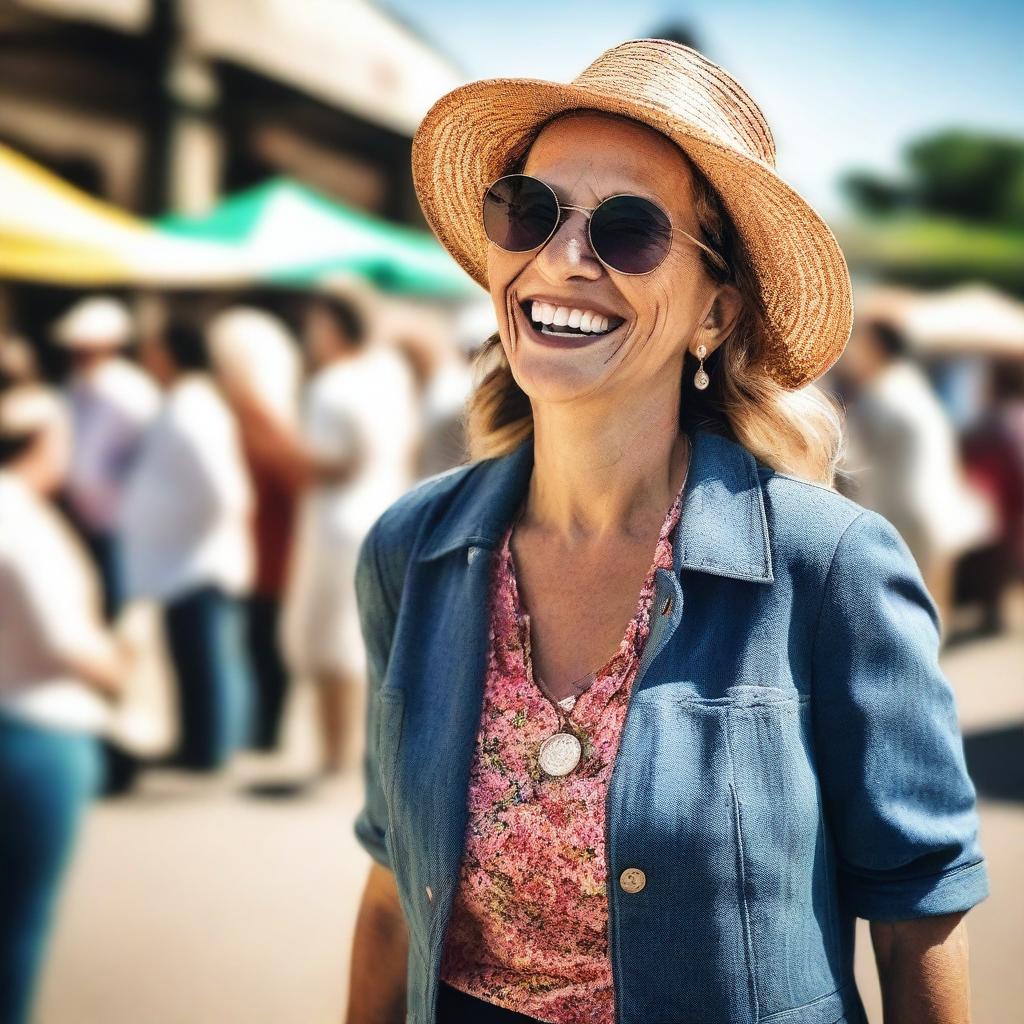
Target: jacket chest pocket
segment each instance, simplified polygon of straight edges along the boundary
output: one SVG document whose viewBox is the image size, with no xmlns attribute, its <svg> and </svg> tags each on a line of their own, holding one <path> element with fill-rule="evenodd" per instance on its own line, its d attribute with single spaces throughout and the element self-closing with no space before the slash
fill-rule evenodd
<svg viewBox="0 0 1024 1024">
<path fill-rule="evenodd" d="M 624 995 L 653 1020 L 689 1021 L 722 1019 L 800 1024 L 831 1024 L 841 1018 L 847 999 L 840 955 L 837 898 L 817 776 L 809 741 L 809 704 L 796 690 L 762 685 L 733 685 L 722 698 L 703 698 L 675 692 L 670 684 L 649 690 L 623 740 L 628 749 L 616 773 L 613 873 L 640 866 L 648 877 L 643 892 L 634 896 L 616 895 L 615 914 L 624 969 Z M 653 976 L 670 980 L 661 987 L 648 984 Z"/>
<path fill-rule="evenodd" d="M 772 686 L 734 686 L 731 700 L 723 706 L 723 733 L 727 748 L 735 832 L 739 848 L 741 903 L 746 919 L 749 959 L 760 1021 L 803 1021 L 802 1008 L 826 1011 L 821 1020 L 833 1020 L 824 1005 L 847 981 L 840 961 L 838 893 L 835 884 L 833 858 L 810 739 L 810 703 L 806 695 Z"/>
</svg>

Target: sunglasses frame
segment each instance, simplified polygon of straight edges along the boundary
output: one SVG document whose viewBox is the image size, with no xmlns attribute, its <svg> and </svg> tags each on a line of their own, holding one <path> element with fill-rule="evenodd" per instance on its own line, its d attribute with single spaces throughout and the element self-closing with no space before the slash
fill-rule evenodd
<svg viewBox="0 0 1024 1024">
<path fill-rule="evenodd" d="M 595 256 L 609 271 L 626 276 L 645 276 L 658 269 L 667 257 L 668 251 L 650 270 L 632 273 L 613 267 L 602 258 L 596 248 L 590 233 L 593 214 L 608 202 L 618 198 L 636 199 L 650 204 L 660 211 L 669 225 L 669 230 L 682 235 L 709 255 L 726 274 L 730 273 L 729 266 L 721 255 L 701 241 L 673 224 L 668 212 L 658 203 L 646 197 L 630 193 L 619 193 L 606 197 L 596 206 L 591 208 L 562 203 L 551 186 L 536 176 L 519 173 L 510 173 L 499 177 L 485 188 L 481 202 L 481 222 L 485 224 L 485 211 L 488 194 L 495 185 L 508 178 L 527 178 L 541 185 L 549 191 L 558 209 L 558 216 L 548 235 L 537 245 L 525 250 L 510 250 L 488 238 L 490 242 L 508 253 L 532 252 L 544 247 L 563 224 L 563 210 L 574 210 L 588 214 L 587 221 L 587 236 L 590 247 Z"/>
</svg>

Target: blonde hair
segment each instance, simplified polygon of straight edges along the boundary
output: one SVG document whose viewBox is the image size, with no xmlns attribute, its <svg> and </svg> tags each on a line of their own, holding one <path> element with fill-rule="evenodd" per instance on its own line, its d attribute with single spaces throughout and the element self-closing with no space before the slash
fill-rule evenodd
<svg viewBox="0 0 1024 1024">
<path fill-rule="evenodd" d="M 704 270 L 716 284 L 731 283 L 743 294 L 743 308 L 729 336 L 704 362 L 712 384 L 702 392 L 691 385 L 699 363 L 689 351 L 685 356 L 681 384 L 680 429 L 703 428 L 731 437 L 775 471 L 832 487 L 846 448 L 843 407 L 827 392 L 813 382 L 797 390 L 786 390 L 757 365 L 767 348 L 763 304 L 753 265 L 717 191 L 684 152 L 691 173 L 701 239 L 724 256 L 731 272 L 725 273 L 702 251 Z M 515 381 L 497 332 L 484 341 L 474 360 L 475 386 L 463 413 L 470 462 L 508 454 L 534 432 L 530 399 Z M 543 126 L 567 113 L 562 112 L 539 127 L 505 173 L 521 172 L 530 145 Z"/>
</svg>

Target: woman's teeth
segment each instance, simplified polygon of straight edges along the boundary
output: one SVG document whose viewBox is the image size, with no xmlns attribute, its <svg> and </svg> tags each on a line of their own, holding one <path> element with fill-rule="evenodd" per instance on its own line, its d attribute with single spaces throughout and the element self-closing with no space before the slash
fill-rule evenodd
<svg viewBox="0 0 1024 1024">
<path fill-rule="evenodd" d="M 601 335 L 607 333 L 622 321 L 617 320 L 613 327 L 609 317 L 589 310 L 560 306 L 534 301 L 530 304 L 530 318 L 540 329 L 542 333 L 553 336 L 577 336 L 581 334 Z M 569 328 L 563 331 L 552 330 L 552 326 Z"/>
</svg>

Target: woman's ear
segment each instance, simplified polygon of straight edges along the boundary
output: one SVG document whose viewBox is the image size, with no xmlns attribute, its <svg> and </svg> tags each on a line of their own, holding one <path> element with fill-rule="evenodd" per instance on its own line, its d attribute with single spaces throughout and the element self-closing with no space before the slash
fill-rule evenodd
<svg viewBox="0 0 1024 1024">
<path fill-rule="evenodd" d="M 719 285 L 719 291 L 700 331 L 700 339 L 696 342 L 706 344 L 709 355 L 730 335 L 743 307 L 742 295 L 738 288 L 730 284 Z"/>
<path fill-rule="evenodd" d="M 742 310 L 743 300 L 741 292 L 734 285 L 726 284 L 722 286 L 713 308 L 719 313 L 716 325 L 723 339 L 730 334 Z"/>
</svg>

